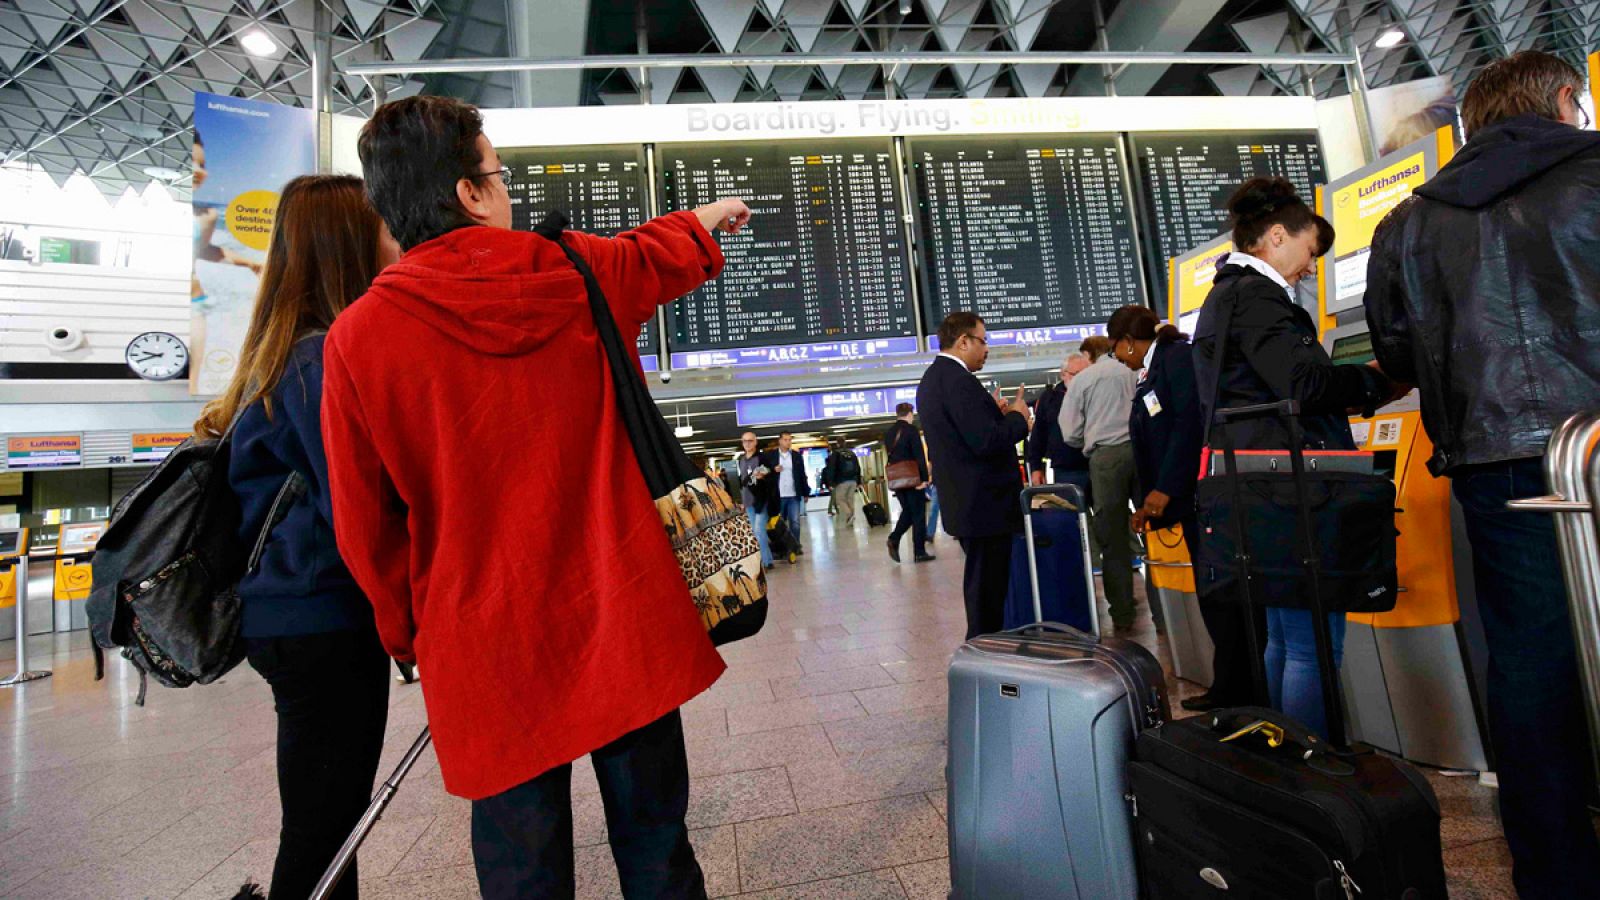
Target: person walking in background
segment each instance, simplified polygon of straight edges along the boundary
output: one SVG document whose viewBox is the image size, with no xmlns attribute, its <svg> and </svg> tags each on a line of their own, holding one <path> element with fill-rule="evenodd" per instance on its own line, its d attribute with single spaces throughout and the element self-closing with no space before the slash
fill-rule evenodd
<svg viewBox="0 0 1600 900">
<path fill-rule="evenodd" d="M 736 461 L 740 490 L 740 498 L 751 526 L 755 532 L 761 549 L 761 560 L 764 568 L 771 569 L 775 567 L 767 532 L 767 522 L 774 513 L 773 486 L 771 471 L 766 465 L 759 450 L 759 439 L 754 432 L 746 431 L 741 434 L 741 452 Z"/>
<path fill-rule="evenodd" d="M 801 540 L 801 516 L 806 499 L 810 496 L 810 487 L 802 453 L 792 448 L 793 436 L 791 432 L 782 432 L 779 438 L 777 447 L 762 455 L 763 463 L 771 470 L 774 483 L 774 514 L 782 517 L 787 524 L 795 543 L 795 552 L 803 555 L 804 549 Z"/>
<path fill-rule="evenodd" d="M 853 529 L 856 507 L 856 494 L 859 486 L 861 473 L 859 459 L 840 441 L 835 443 L 824 468 L 823 481 L 830 491 L 838 518 L 838 525 L 846 530 Z"/>
<path fill-rule="evenodd" d="M 1371 410 L 1403 395 L 1375 366 L 1335 365 L 1319 342 L 1314 318 L 1294 301 L 1293 287 L 1333 242 L 1333 228 L 1296 195 L 1293 185 L 1284 178 L 1254 178 L 1241 185 L 1228 201 L 1234 251 L 1225 258 L 1197 321 L 1193 354 L 1204 423 L 1213 422 L 1216 409 L 1297 400 L 1306 449 L 1355 450 L 1346 410 Z M 1265 659 L 1271 704 L 1324 736 L 1327 732 L 1310 610 L 1269 607 L 1266 611 L 1268 638 Z M 1288 431 L 1281 419 L 1274 417 L 1236 422 L 1227 426 L 1237 449 L 1288 450 Z M 1346 617 L 1343 613 L 1328 613 L 1336 666 L 1341 659 Z M 1219 446 L 1220 425 L 1207 428 L 1210 446 Z M 1219 342 L 1226 340 L 1226 357 L 1217 359 Z M 1228 323 L 1225 337 L 1220 331 L 1225 316 Z"/>
<path fill-rule="evenodd" d="M 1593 796 L 1591 739 L 1586 726 L 1579 668 L 1552 516 L 1506 509 L 1507 500 L 1548 494 L 1543 458 L 1554 427 L 1575 413 L 1600 407 L 1600 137 L 1589 131 L 1581 104 L 1583 74 L 1552 55 L 1527 51 L 1489 65 L 1468 87 L 1461 110 L 1469 139 L 1461 153 L 1380 223 L 1374 239 L 1364 302 L 1377 360 L 1390 376 L 1420 384 L 1422 421 L 1435 448 L 1429 471 L 1450 479 L 1470 540 L 1477 599 L 1489 650 L 1488 717 L 1499 783 L 1500 812 L 1522 898 L 1582 897 L 1600 883 L 1600 853 L 1586 801 Z"/>
<path fill-rule="evenodd" d="M 914 423 L 915 413 L 912 403 L 901 402 L 896 407 L 897 420 L 886 430 L 883 439 L 889 465 L 915 464 L 916 483 L 894 488 L 894 494 L 900 506 L 900 515 L 887 540 L 889 557 L 896 563 L 900 562 L 900 542 L 908 529 L 913 535 L 914 562 L 930 562 L 936 558 L 927 552 L 927 518 L 925 490 L 929 483 L 929 469 L 920 430 Z"/>
<path fill-rule="evenodd" d="M 1195 496 L 1205 431 L 1188 337 L 1171 324 L 1162 324 L 1155 311 L 1131 304 L 1116 311 L 1107 324 L 1107 337 L 1112 343 L 1111 356 L 1138 375 L 1129 424 L 1141 499 L 1131 522 L 1136 534 L 1180 525 L 1190 560 L 1199 560 L 1198 545 L 1202 537 L 1196 516 Z M 1253 670 L 1246 614 L 1258 616 L 1257 634 L 1266 633 L 1265 619 L 1259 608 L 1249 610 L 1202 597 L 1200 611 L 1214 648 L 1212 681 L 1206 693 L 1181 701 L 1184 710 L 1199 711 L 1251 704 Z"/>
<path fill-rule="evenodd" d="M 1092 361 L 1088 354 L 1081 349 L 1064 359 L 1060 369 L 1060 380 L 1039 396 L 1034 407 L 1036 426 L 1031 432 L 1026 445 L 1026 454 L 1031 484 L 1038 486 L 1046 483 L 1046 462 L 1050 464 L 1055 483 L 1068 483 L 1076 485 L 1088 500 L 1091 494 L 1088 459 L 1080 449 L 1067 443 L 1061 430 L 1060 413 L 1067 391 L 1074 378 L 1089 367 Z"/>
<path fill-rule="evenodd" d="M 247 547 L 271 524 L 258 564 L 240 581 L 241 633 L 249 662 L 271 686 L 277 715 L 277 775 L 282 815 L 279 844 L 270 886 L 273 898 L 307 897 L 368 806 L 383 745 L 389 700 L 388 663 L 369 604 L 335 547 L 328 467 L 321 430 L 324 334 L 339 315 L 367 289 L 380 270 L 399 258 L 399 249 L 366 198 L 360 179 L 350 176 L 318 175 L 291 179 L 281 194 L 262 281 L 235 375 L 224 394 L 206 406 L 195 428 L 200 439 L 219 439 L 237 418 L 227 476 L 241 508 L 240 539 Z M 354 861 L 332 896 L 349 900 L 358 896 L 358 875 Z M 300 487 L 279 507 L 280 492 L 292 476 Z"/>
<path fill-rule="evenodd" d="M 570 763 L 589 754 L 604 801 L 608 838 L 625 897 L 701 898 L 707 889 L 686 829 L 689 775 L 679 707 L 712 684 L 725 668 L 694 605 L 619 411 L 584 283 L 554 239 L 513 228 L 509 178 L 473 106 L 442 96 L 414 96 L 380 106 L 362 129 L 357 147 L 373 204 L 405 252 L 332 326 L 326 341 L 323 418 L 338 548 L 373 607 L 383 646 L 397 659 L 421 662 L 428 718 L 445 788 L 471 800 L 471 838 L 480 891 L 485 898 L 573 896 L 575 888 Z M 659 308 L 718 274 L 724 259 L 712 231 L 738 232 L 750 219 L 743 201 L 724 200 L 654 219 L 611 239 L 567 231 L 560 239 L 592 268 L 627 347 Z M 449 446 L 489 448 L 482 453 L 441 453 Z M 588 502 L 594 485 L 605 485 L 605 503 Z"/>
<path fill-rule="evenodd" d="M 1089 461 L 1093 500 L 1093 526 L 1102 558 L 1102 581 L 1115 630 L 1128 633 L 1134 626 L 1137 609 L 1133 593 L 1134 546 L 1130 528 L 1130 503 L 1136 503 L 1136 472 L 1128 424 L 1135 385 L 1135 375 L 1110 355 L 1110 341 L 1096 336 L 1083 343 L 1094 362 L 1071 382 L 1061 406 L 1060 427 L 1066 445 L 1080 448 Z"/>
<path fill-rule="evenodd" d="M 987 362 L 987 330 L 980 316 L 960 310 L 943 319 L 937 334 L 942 350 L 925 371 L 918 387 L 916 405 L 920 411 L 930 455 L 938 462 L 933 474 L 945 509 L 946 530 L 960 542 L 965 556 L 963 591 L 967 617 L 967 638 L 1000 630 L 1003 624 L 1005 599 L 1009 588 L 1012 538 L 1022 527 L 1018 498 L 1022 485 L 1016 446 L 1028 436 L 1029 412 L 1021 387 L 1009 402 L 987 392 L 975 374 Z"/>
</svg>

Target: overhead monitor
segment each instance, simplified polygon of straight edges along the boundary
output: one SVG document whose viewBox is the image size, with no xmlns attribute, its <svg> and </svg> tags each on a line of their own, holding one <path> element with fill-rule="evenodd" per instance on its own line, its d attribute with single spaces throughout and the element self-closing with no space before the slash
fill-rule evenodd
<svg viewBox="0 0 1600 900">
<path fill-rule="evenodd" d="M 951 311 L 969 310 L 979 314 L 998 344 L 1010 333 L 1077 325 L 1102 325 L 1118 307 L 1145 302 L 1125 167 L 1117 135 L 915 138 L 907 142 L 917 191 L 917 216 L 924 253 L 924 318 L 930 334 Z"/>
<path fill-rule="evenodd" d="M 637 145 L 534 147 L 502 148 L 499 152 L 502 164 L 512 170 L 511 199 L 514 228 L 531 231 L 551 210 L 566 213 L 572 229 L 608 237 L 641 224 L 647 219 L 647 176 L 643 148 Z M 659 368 L 659 336 L 655 321 L 647 323 L 639 335 L 638 348 L 646 372 Z"/>
<path fill-rule="evenodd" d="M 658 152 L 664 210 L 691 209 L 723 197 L 747 198 L 754 214 L 748 230 L 719 237 L 726 261 L 723 274 L 669 307 L 668 334 L 673 368 L 732 366 L 777 361 L 847 359 L 917 351 L 901 197 L 892 143 L 883 139 L 815 139 L 724 144 L 662 144 Z"/>
<path fill-rule="evenodd" d="M 1291 181 L 1308 204 L 1313 203 L 1313 188 L 1325 180 L 1325 169 L 1316 131 L 1139 133 L 1132 135 L 1136 165 L 1146 205 L 1149 238 L 1154 240 L 1154 260 L 1166 261 L 1208 241 L 1228 227 L 1227 199 L 1247 179 L 1259 176 L 1281 176 Z M 1165 281 L 1165 267 L 1155 267 Z"/>
</svg>

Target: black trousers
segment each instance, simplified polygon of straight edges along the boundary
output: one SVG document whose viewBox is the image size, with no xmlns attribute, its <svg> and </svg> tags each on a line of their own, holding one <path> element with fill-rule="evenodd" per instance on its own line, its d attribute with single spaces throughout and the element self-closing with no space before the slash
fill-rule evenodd
<svg viewBox="0 0 1600 900">
<path fill-rule="evenodd" d="M 590 754 L 601 792 L 610 843 L 624 898 L 706 898 L 704 880 L 685 828 L 689 780 L 681 717 L 676 710 Z M 558 767 L 512 789 L 472 803 L 471 836 L 478 880 L 484 900 L 503 898 L 573 898 L 575 889 L 571 795 L 571 764 Z"/>
<path fill-rule="evenodd" d="M 893 492 L 900 506 L 900 515 L 895 527 L 889 536 L 889 543 L 898 544 L 907 530 L 912 531 L 914 554 L 920 556 L 926 553 L 927 524 L 926 507 L 926 494 L 921 489 L 906 489 Z"/>
<path fill-rule="evenodd" d="M 373 629 L 307 635 L 246 640 L 248 661 L 271 685 L 278 719 L 277 764 L 282 819 L 280 841 L 269 893 L 273 900 L 306 899 L 370 803 L 387 723 L 390 661 Z M 358 873 L 354 860 L 332 896 L 344 900 L 358 898 Z"/>
<path fill-rule="evenodd" d="M 1201 598 L 1199 604 L 1201 615 L 1214 647 L 1213 662 L 1213 679 L 1207 693 L 1229 705 L 1268 705 L 1268 698 L 1260 695 L 1254 680 L 1252 653 L 1259 657 L 1265 646 L 1267 634 L 1264 608 L 1260 606 L 1244 607 L 1238 604 L 1216 602 Z M 1197 518 L 1190 516 L 1181 520 L 1185 543 L 1191 560 L 1199 559 L 1198 548 L 1201 538 Z M 1253 617 L 1256 636 L 1256 642 L 1251 643 L 1249 629 Z"/>
<path fill-rule="evenodd" d="M 966 638 L 998 632 L 1003 628 L 1005 599 L 1009 588 L 1013 538 L 1011 534 L 958 539 L 965 555 L 963 587 L 968 624 Z"/>
</svg>

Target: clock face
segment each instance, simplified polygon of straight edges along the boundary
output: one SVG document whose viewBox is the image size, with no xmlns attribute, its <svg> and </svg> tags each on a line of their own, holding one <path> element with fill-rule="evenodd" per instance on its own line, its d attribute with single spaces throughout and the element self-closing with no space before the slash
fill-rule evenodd
<svg viewBox="0 0 1600 900">
<path fill-rule="evenodd" d="M 179 338 L 169 333 L 159 332 L 147 332 L 134 338 L 127 347 L 125 357 L 129 368 L 142 378 L 154 381 L 170 380 L 182 374 L 188 363 L 188 350 Z"/>
</svg>

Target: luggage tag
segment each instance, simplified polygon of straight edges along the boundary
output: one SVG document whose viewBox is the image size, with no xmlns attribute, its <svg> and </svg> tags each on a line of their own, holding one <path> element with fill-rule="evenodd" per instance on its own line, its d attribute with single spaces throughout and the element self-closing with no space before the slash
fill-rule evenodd
<svg viewBox="0 0 1600 900">
<path fill-rule="evenodd" d="M 1158 398 L 1153 391 L 1144 395 L 1142 399 L 1150 416 L 1154 417 L 1162 411 L 1162 407 Z"/>
</svg>

